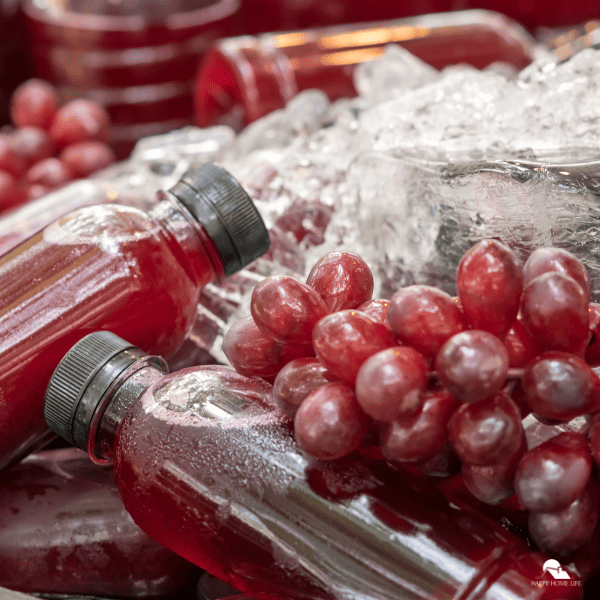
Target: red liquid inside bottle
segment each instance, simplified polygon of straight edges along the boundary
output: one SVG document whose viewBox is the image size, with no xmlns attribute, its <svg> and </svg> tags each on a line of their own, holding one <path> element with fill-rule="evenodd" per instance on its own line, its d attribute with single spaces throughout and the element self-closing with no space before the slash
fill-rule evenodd
<svg viewBox="0 0 600 600">
<path fill-rule="evenodd" d="M 360 25 L 348 25 L 310 30 L 223 39 L 217 42 L 205 57 L 195 84 L 194 96 L 196 124 L 203 126 L 218 123 L 228 124 L 238 129 L 274 110 L 282 107 L 299 92 L 311 88 L 321 89 L 333 100 L 356 95 L 352 72 L 356 64 L 382 57 L 388 43 L 397 43 L 436 68 L 463 62 L 482 69 L 494 62 L 503 61 L 521 69 L 532 61 L 533 41 L 521 27 L 498 13 L 483 11 L 459 11 Z"/>
<path fill-rule="evenodd" d="M 580 585 L 559 589 L 536 584 L 543 579 L 544 555 L 531 553 L 522 541 L 476 513 L 452 504 L 423 477 L 389 469 L 378 456 L 370 456 L 368 450 L 352 457 L 325 463 L 307 459 L 294 443 L 290 422 L 273 406 L 270 386 L 260 379 L 246 378 L 222 366 L 197 367 L 166 375 L 158 359 L 149 357 L 109 332 L 98 332 L 83 339 L 67 354 L 55 372 L 46 393 L 45 414 L 50 426 L 73 444 L 86 448 L 96 462 L 114 459 L 115 478 L 124 503 L 136 523 L 154 539 L 243 592 L 279 594 L 284 597 L 322 599 L 387 598 L 488 600 L 512 597 L 528 600 L 582 598 Z"/>
<path fill-rule="evenodd" d="M 147 213 L 126 206 L 108 205 L 86 207 L 62 217 L 0 259 L 0 358 L 3 368 L 0 378 L 0 469 L 31 450 L 48 432 L 43 419 L 43 391 L 61 356 L 77 341 L 93 330 L 106 328 L 127 335 L 143 348 L 169 355 L 178 348 L 194 321 L 200 288 L 216 278 L 234 273 L 267 250 L 269 238 L 261 218 L 249 197 L 228 172 L 211 164 L 189 173 Z"/>
<path fill-rule="evenodd" d="M 125 509 L 114 482 L 112 469 L 95 467 L 83 451 L 73 448 L 41 452 L 30 456 L 5 474 L 0 492 L 0 585 L 24 592 L 33 592 L 142 597 L 163 595 L 189 589 L 201 573 L 198 569 L 151 539 L 136 526 Z"/>
</svg>

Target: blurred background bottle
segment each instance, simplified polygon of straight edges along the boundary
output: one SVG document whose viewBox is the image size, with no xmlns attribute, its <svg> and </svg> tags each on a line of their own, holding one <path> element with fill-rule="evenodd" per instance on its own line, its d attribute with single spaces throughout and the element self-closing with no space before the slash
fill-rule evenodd
<svg viewBox="0 0 600 600">
<path fill-rule="evenodd" d="M 495 62 L 507 62 L 518 70 L 529 64 L 533 57 L 534 41 L 522 27 L 498 13 L 483 11 L 460 11 L 452 13 L 440 13 L 399 20 L 280 33 L 246 36 L 219 40 L 205 56 L 195 84 L 194 94 L 196 123 L 202 127 L 218 123 L 230 125 L 237 130 L 276 109 L 281 108 L 300 91 L 312 88 L 322 89 L 331 100 L 357 95 L 353 80 L 353 71 L 356 65 L 382 57 L 388 44 L 399 44 L 422 60 L 439 69 L 452 64 L 465 63 L 481 69 Z"/>
</svg>

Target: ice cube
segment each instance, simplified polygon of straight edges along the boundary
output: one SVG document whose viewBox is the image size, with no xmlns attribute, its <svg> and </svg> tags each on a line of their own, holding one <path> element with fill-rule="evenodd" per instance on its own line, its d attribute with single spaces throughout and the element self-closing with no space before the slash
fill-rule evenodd
<svg viewBox="0 0 600 600">
<path fill-rule="evenodd" d="M 600 69 L 597 49 L 586 49 L 564 62 L 546 58 L 535 61 L 512 80 L 493 70 L 481 71 L 470 68 L 448 68 L 437 81 L 398 95 L 393 100 L 376 105 L 362 115 L 359 133 L 364 139 L 364 146 L 380 151 L 403 150 L 418 148 L 449 158 L 505 158 L 518 156 L 526 149 L 532 149 L 535 154 L 563 153 L 572 155 L 574 149 L 596 148 L 600 128 L 600 118 L 595 101 L 598 92 Z"/>
<path fill-rule="evenodd" d="M 246 156 L 255 151 L 267 148 L 284 148 L 295 141 L 299 137 L 309 135 L 322 126 L 329 106 L 329 101 L 325 93 L 319 90 L 313 89 L 302 92 L 289 101 L 285 108 L 274 111 L 246 127 L 238 136 L 232 147 L 227 153 L 224 160 L 228 162 L 234 162 Z"/>
<path fill-rule="evenodd" d="M 358 64 L 354 72 L 354 85 L 366 105 L 373 105 L 390 99 L 407 90 L 421 87 L 438 79 L 440 75 L 437 70 L 397 44 L 388 44 L 385 49 L 383 56 L 377 59 Z"/>
</svg>

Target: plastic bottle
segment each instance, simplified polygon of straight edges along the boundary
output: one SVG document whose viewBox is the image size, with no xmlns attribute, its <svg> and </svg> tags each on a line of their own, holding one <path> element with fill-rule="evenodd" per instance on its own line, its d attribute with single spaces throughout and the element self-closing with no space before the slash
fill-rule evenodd
<svg viewBox="0 0 600 600">
<path fill-rule="evenodd" d="M 311 88 L 321 89 L 333 100 L 356 95 L 352 74 L 355 65 L 382 56 L 388 43 L 397 43 L 436 68 L 463 62 L 481 68 L 501 60 L 521 69 L 529 64 L 533 57 L 534 40 L 515 22 L 498 13 L 487 11 L 457 11 L 358 25 L 348 25 L 299 31 L 232 38 L 217 41 L 205 57 L 195 83 L 194 96 L 196 123 L 202 126 L 218 123 L 227 124 L 238 130 L 271 111 L 282 107 L 299 92 Z"/>
<path fill-rule="evenodd" d="M 50 427 L 70 442 L 87 450 L 94 462 L 114 461 L 116 482 L 128 512 L 148 535 L 241 591 L 277 594 L 290 598 L 337 599 L 396 599 L 497 600 L 510 597 L 528 600 L 581 598 L 581 583 L 574 577 L 571 586 L 559 589 L 537 584 L 544 579 L 544 555 L 532 553 L 522 541 L 478 514 L 451 503 L 423 477 L 393 470 L 366 449 L 361 456 L 326 462 L 310 460 L 300 452 L 294 441 L 290 422 L 272 404 L 270 385 L 260 379 L 243 377 L 225 366 L 197 367 L 166 375 L 164 361 L 150 356 L 108 332 L 97 332 L 79 341 L 62 360 L 46 389 L 45 415 Z"/>
<path fill-rule="evenodd" d="M 200 289 L 208 282 L 234 273 L 269 249 L 268 233 L 253 203 L 235 179 L 224 169 L 208 163 L 184 176 L 148 213 L 134 208 L 109 204 L 86 207 L 62 217 L 0 258 L 0 359 L 4 365 L 0 377 L 0 468 L 33 449 L 49 433 L 43 419 L 43 392 L 61 356 L 78 340 L 92 331 L 105 328 L 119 332 L 149 351 L 169 355 L 178 348 L 194 321 Z"/>
<path fill-rule="evenodd" d="M 177 593 L 195 586 L 201 570 L 152 540 L 135 525 L 125 508 L 116 488 L 111 468 L 94 466 L 83 451 L 73 447 L 41 452 L 30 456 L 4 474 L 0 495 L 0 585 L 24 592 L 78 594 L 144 598 Z"/>
</svg>

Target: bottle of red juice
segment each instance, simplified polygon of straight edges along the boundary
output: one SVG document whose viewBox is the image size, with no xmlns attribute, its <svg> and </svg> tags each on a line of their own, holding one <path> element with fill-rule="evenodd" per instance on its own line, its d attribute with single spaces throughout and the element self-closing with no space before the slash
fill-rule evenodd
<svg viewBox="0 0 600 600">
<path fill-rule="evenodd" d="M 149 356 L 117 336 L 103 330 L 81 340 L 64 357 L 52 377 L 46 393 L 45 416 L 51 428 L 100 463 L 112 460 L 118 489 L 131 518 L 152 538 L 243 592 L 273 594 L 292 599 L 436 600 L 497 600 L 514 597 L 522 600 L 579 599 L 582 589 L 574 574 L 571 586 L 559 589 L 543 585 L 545 556 L 530 551 L 523 541 L 475 512 L 452 503 L 427 480 L 407 471 L 401 476 L 370 450 L 335 461 L 321 462 L 308 458 L 296 446 L 290 422 L 272 403 L 272 387 L 262 379 L 245 377 L 224 366 L 191 367 L 168 375 L 163 360 Z"/>
<path fill-rule="evenodd" d="M 194 83 L 194 111 L 196 124 L 203 127 L 219 123 L 229 125 L 238 130 L 270 112 L 283 107 L 299 92 L 309 89 L 321 89 L 332 100 L 356 96 L 353 73 L 358 64 L 381 58 L 388 44 L 397 44 L 437 69 L 463 62 L 482 69 L 495 62 L 506 62 L 521 70 L 532 61 L 535 47 L 533 39 L 519 24 L 493 11 L 455 11 L 371 23 L 349 24 L 295 31 L 267 33 L 256 36 L 241 36 L 217 40 L 205 55 Z"/>
<path fill-rule="evenodd" d="M 236 180 L 223 168 L 208 163 L 187 174 L 147 213 L 131 207 L 107 204 L 86 207 L 62 217 L 0 258 L 0 357 L 3 367 L 0 377 L 0 469 L 42 444 L 48 432 L 43 415 L 43 395 L 49 379 L 61 358 L 74 343 L 91 332 L 100 329 L 111 330 L 132 340 L 146 351 L 167 356 L 177 350 L 194 321 L 200 289 L 209 282 L 233 274 L 267 251 L 269 244 L 268 233 L 254 204 Z"/>
</svg>

